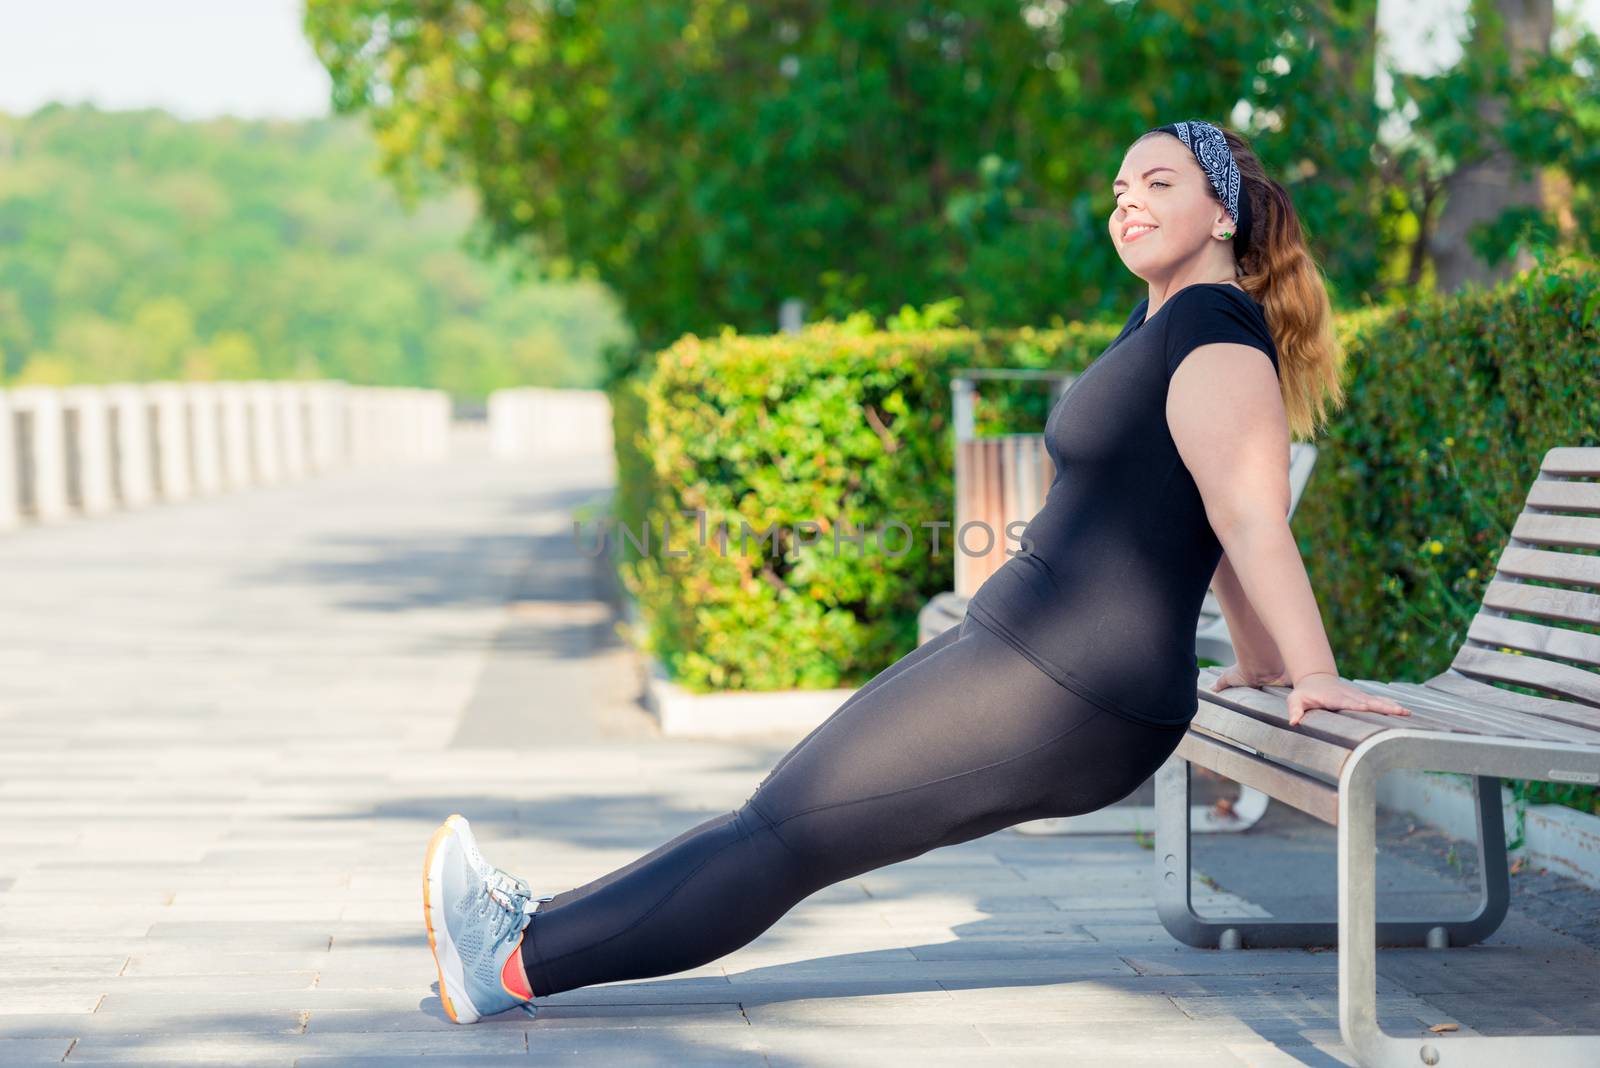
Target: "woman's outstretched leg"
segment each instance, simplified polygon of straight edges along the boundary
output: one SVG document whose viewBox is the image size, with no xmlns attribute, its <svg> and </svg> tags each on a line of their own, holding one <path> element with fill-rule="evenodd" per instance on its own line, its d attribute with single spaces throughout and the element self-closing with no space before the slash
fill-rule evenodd
<svg viewBox="0 0 1600 1068">
<path fill-rule="evenodd" d="M 1129 795 L 1177 746 L 1184 729 L 1147 727 L 1105 712 L 1059 686 L 994 634 L 970 619 L 889 667 L 784 756 L 741 807 L 705 821 L 622 868 L 542 903 L 525 932 L 520 955 L 534 996 L 600 983 L 670 974 L 713 961 L 748 943 L 810 893 L 851 876 L 1031 819 L 1091 811 Z"/>
</svg>

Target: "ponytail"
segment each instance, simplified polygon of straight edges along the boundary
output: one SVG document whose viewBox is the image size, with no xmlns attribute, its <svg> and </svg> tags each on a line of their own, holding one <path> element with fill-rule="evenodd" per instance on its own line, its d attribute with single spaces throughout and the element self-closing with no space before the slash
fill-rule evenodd
<svg viewBox="0 0 1600 1068">
<path fill-rule="evenodd" d="M 1269 176 L 1248 142 L 1231 130 L 1222 128 L 1240 172 L 1242 196 L 1248 196 L 1251 219 L 1250 247 L 1238 261 L 1241 274 L 1236 280 L 1265 310 L 1267 322 L 1279 354 L 1279 387 L 1292 437 L 1303 440 L 1314 439 L 1325 428 L 1328 414 L 1344 405 L 1345 395 L 1340 376 L 1344 358 L 1334 328 L 1331 304 L 1322 273 L 1307 244 L 1300 221 L 1287 190 Z"/>
</svg>

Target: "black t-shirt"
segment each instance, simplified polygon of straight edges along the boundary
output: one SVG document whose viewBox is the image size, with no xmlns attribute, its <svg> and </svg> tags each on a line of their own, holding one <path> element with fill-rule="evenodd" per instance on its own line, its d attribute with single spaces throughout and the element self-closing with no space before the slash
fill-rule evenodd
<svg viewBox="0 0 1600 1068">
<path fill-rule="evenodd" d="M 1146 321 L 1147 300 L 1140 302 L 1113 343 L 1080 374 L 1051 410 L 1043 435 L 1056 472 L 1044 505 L 1025 527 L 1021 547 L 973 594 L 967 611 L 1068 689 L 1114 714 L 1156 725 L 1186 724 L 1197 709 L 1195 633 L 1204 597 L 1223 551 L 1206 516 L 1200 494 L 1172 439 L 1164 416 L 1168 385 L 1181 360 L 1200 345 L 1224 340 L 1258 347 L 1277 369 L 1278 355 L 1260 303 L 1227 283 L 1197 283 L 1177 291 Z"/>
</svg>

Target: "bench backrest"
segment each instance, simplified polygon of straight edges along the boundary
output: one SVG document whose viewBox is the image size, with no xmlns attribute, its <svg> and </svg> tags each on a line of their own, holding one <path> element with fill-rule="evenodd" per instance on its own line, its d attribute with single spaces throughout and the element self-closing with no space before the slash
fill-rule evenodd
<svg viewBox="0 0 1600 1068">
<path fill-rule="evenodd" d="M 1600 632 L 1600 520 L 1600 447 L 1560 447 L 1548 449 L 1466 637 L 1447 671 L 1427 684 L 1566 721 L 1600 728 Z M 1534 690 L 1534 695 L 1506 689 L 1505 685 Z"/>
</svg>

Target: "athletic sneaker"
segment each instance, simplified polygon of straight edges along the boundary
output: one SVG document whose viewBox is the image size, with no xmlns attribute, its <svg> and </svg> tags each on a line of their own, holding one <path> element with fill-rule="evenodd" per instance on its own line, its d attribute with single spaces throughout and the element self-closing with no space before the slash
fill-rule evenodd
<svg viewBox="0 0 1600 1068">
<path fill-rule="evenodd" d="M 428 936 L 438 969 L 441 1002 L 452 1021 L 463 1025 L 522 1005 L 531 1009 L 532 992 L 523 973 L 520 957 L 523 934 L 535 907 L 531 895 L 509 894 L 518 880 L 503 881 L 495 893 L 466 846 L 473 841 L 460 833 L 467 821 L 453 815 L 432 835 L 425 859 L 424 900 Z"/>
<path fill-rule="evenodd" d="M 453 826 L 466 852 L 468 862 L 485 882 L 491 893 L 503 905 L 509 908 L 519 908 L 531 912 L 532 908 L 526 908 L 529 902 L 536 903 L 551 900 L 554 895 L 548 894 L 536 896 L 526 881 L 487 862 L 480 852 L 467 819 L 459 814 L 452 814 L 445 823 Z"/>
</svg>

